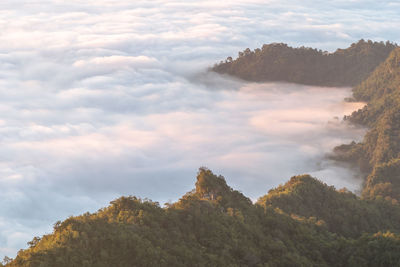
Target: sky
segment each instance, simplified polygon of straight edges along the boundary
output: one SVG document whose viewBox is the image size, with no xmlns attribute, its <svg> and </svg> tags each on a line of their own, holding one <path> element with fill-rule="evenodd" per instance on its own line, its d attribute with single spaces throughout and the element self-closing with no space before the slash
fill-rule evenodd
<svg viewBox="0 0 400 267">
<path fill-rule="evenodd" d="M 226 177 L 228 184 L 255 200 L 295 174 L 309 173 L 338 188 L 345 187 L 357 192 L 360 184 L 356 170 L 334 164 L 325 157 L 335 145 L 361 139 L 365 131 L 343 123 L 341 117 L 360 107 L 363 103 L 344 103 L 343 99 L 351 95 L 351 88 L 323 88 L 280 83 L 249 83 L 207 72 L 210 66 L 249 47 L 253 49 L 272 42 L 284 42 L 294 46 L 308 46 L 330 51 L 348 46 L 361 38 L 374 40 L 399 42 L 400 4 L 396 1 L 273 1 L 167 1 L 89 0 L 83 1 L 1 0 L 0 8 L 0 257 L 7 255 L 12 257 L 34 237 L 50 233 L 55 222 L 88 211 L 93 212 L 122 195 L 133 195 L 161 202 L 174 201 L 193 188 L 198 167 L 205 166 Z"/>
</svg>

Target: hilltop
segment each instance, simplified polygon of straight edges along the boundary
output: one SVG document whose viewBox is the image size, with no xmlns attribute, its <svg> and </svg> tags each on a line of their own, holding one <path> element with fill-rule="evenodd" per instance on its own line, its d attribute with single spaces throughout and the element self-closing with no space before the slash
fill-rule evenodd
<svg viewBox="0 0 400 267">
<path fill-rule="evenodd" d="M 238 54 L 236 59 L 229 57 L 225 60 L 214 66 L 212 70 L 221 74 L 228 74 L 249 81 L 261 82 L 272 81 L 279 81 L 311 85 L 340 87 L 341 86 L 354 86 L 366 79 L 371 72 L 381 63 L 387 58 L 390 53 L 397 45 L 389 42 L 376 42 L 361 40 L 345 49 L 338 49 L 332 53 L 325 52 L 317 49 L 302 47 L 298 48 L 294 48 L 282 43 L 278 43 L 266 44 L 252 51 L 248 48 Z"/>
<path fill-rule="evenodd" d="M 279 266 L 396 266 L 400 261 L 400 241 L 398 219 L 400 215 L 400 206 L 388 205 L 378 209 L 375 203 L 364 202 L 350 192 L 340 192 L 307 175 L 294 177 L 286 184 L 272 190 L 255 204 L 242 194 L 227 185 L 224 177 L 216 175 L 206 168 L 201 168 L 198 173 L 195 189 L 185 195 L 178 201 L 163 208 L 158 203 L 142 200 L 132 196 L 119 198 L 111 202 L 109 206 L 93 214 L 87 213 L 55 224 L 53 233 L 29 241 L 30 248 L 20 251 L 16 259 L 7 264 L 6 267 L 67 266 L 97 267 L 108 266 Z M 348 222 L 343 226 L 333 230 L 336 222 L 331 213 L 338 214 L 338 218 Z M 366 214 L 371 220 L 364 224 L 362 218 Z"/>
</svg>

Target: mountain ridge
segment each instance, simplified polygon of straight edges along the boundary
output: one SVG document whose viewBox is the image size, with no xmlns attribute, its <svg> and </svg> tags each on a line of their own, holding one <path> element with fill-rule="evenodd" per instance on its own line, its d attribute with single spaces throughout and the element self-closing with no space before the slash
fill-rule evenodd
<svg viewBox="0 0 400 267">
<path fill-rule="evenodd" d="M 325 52 L 321 50 L 306 47 L 294 48 L 282 43 L 263 44 L 262 48 L 258 48 L 252 51 L 248 48 L 238 54 L 236 59 L 230 57 L 211 68 L 212 71 L 222 74 L 227 74 L 244 80 L 257 82 L 278 81 L 310 85 L 338 87 L 345 86 L 354 86 L 366 79 L 371 72 L 381 63 L 387 58 L 390 53 L 398 45 L 388 42 L 372 42 L 371 40 L 365 41 L 362 39 L 356 43 L 351 44 L 347 49 L 338 49 L 332 53 Z"/>
<path fill-rule="evenodd" d="M 359 143 L 354 142 L 336 147 L 334 150 L 335 154 L 333 158 L 350 162 L 359 166 L 366 176 L 363 192 L 363 197 L 370 199 L 383 198 L 397 204 L 400 200 L 400 87 L 400 48 L 397 48 L 392 51 L 387 60 L 378 66 L 368 78 L 353 89 L 353 95 L 356 100 L 368 101 L 365 107 L 354 112 L 349 116 L 344 118 L 351 123 L 363 125 L 369 128 L 363 140 Z"/>
<path fill-rule="evenodd" d="M 241 193 L 229 187 L 222 176 L 217 176 L 206 168 L 199 168 L 195 189 L 189 192 L 176 202 L 161 209 L 158 203 L 148 200 L 144 201 L 132 196 L 119 198 L 111 202 L 109 206 L 91 214 L 87 213 L 80 216 L 71 217 L 64 221 L 55 223 L 53 233 L 35 238 L 28 243 L 30 247 L 19 252 L 16 258 L 5 265 L 9 267 L 80 266 L 119 266 L 123 267 L 128 266 L 378 266 L 382 264 L 393 266 L 400 262 L 400 235 L 389 230 L 375 232 L 359 231 L 357 235 L 349 237 L 338 232 L 331 232 L 320 214 L 307 217 L 285 211 L 285 205 L 261 200 L 271 195 L 276 198 L 276 191 L 286 191 L 290 195 L 296 192 L 303 198 L 308 194 L 300 188 L 313 184 L 328 191 L 332 191 L 336 198 L 342 194 L 348 194 L 353 201 L 362 201 L 350 192 L 340 192 L 307 175 L 293 177 L 288 183 L 273 190 L 254 204 Z M 398 218 L 382 217 L 376 223 L 394 222 Z M 326 194 L 314 195 L 314 202 L 326 200 Z M 398 206 L 385 206 L 397 212 Z M 351 211 L 362 212 L 362 208 L 356 208 Z M 213 198 L 209 192 L 215 193 Z"/>
</svg>

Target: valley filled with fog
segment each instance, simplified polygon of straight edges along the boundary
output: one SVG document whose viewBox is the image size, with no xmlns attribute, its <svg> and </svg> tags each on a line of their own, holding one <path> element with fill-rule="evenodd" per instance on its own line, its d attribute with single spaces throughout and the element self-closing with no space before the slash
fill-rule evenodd
<svg viewBox="0 0 400 267">
<path fill-rule="evenodd" d="M 97 210 L 121 195 L 134 195 L 163 203 L 176 200 L 193 187 L 198 167 L 205 166 L 226 177 L 228 184 L 255 200 L 272 188 L 287 181 L 293 175 L 308 173 L 337 188 L 345 187 L 356 192 L 360 185 L 357 171 L 335 164 L 326 157 L 336 145 L 362 139 L 365 130 L 343 123 L 342 117 L 361 107 L 364 103 L 348 103 L 343 100 L 351 95 L 351 88 L 329 88 L 280 83 L 248 83 L 206 71 L 214 63 L 248 46 L 255 48 L 266 42 L 281 41 L 297 45 L 308 45 L 330 50 L 336 47 L 345 47 L 360 36 L 368 38 L 359 28 L 349 26 L 347 16 L 337 23 L 331 16 L 318 17 L 319 6 L 309 9 L 307 20 L 283 8 L 273 0 L 268 10 L 255 0 L 245 8 L 234 0 L 228 9 L 222 11 L 220 6 L 209 2 L 200 6 L 194 3 L 120 1 L 116 4 L 109 1 L 87 1 L 86 5 L 64 4 L 60 1 L 21 2 L 22 9 L 16 8 L 10 0 L 1 4 L 0 24 L 4 30 L 0 39 L 0 188 L 0 256 L 13 256 L 35 236 L 51 232 L 53 224 L 70 216 Z M 391 33 L 397 27 L 385 25 L 378 18 L 368 30 L 370 34 Z M 387 7 L 387 20 L 391 15 L 391 7 Z M 367 16 L 372 9 L 359 13 Z M 308 38 L 311 34 L 319 40 Z"/>
</svg>

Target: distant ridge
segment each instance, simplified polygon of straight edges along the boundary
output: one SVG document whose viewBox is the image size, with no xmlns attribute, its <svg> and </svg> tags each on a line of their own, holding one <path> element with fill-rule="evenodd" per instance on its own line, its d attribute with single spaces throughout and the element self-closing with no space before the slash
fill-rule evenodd
<svg viewBox="0 0 400 267">
<path fill-rule="evenodd" d="M 368 77 L 369 74 L 382 62 L 387 58 L 390 53 L 397 45 L 389 42 L 376 42 L 361 40 L 345 49 L 338 49 L 333 53 L 324 52 L 320 50 L 305 47 L 293 48 L 283 43 L 264 44 L 261 49 L 258 48 L 252 51 L 248 48 L 241 52 L 236 59 L 229 57 L 225 60 L 214 66 L 212 70 L 218 73 L 231 75 L 245 80 L 258 82 L 275 81 L 289 82 L 309 85 L 328 86 L 352 86 L 356 85 Z"/>
</svg>

